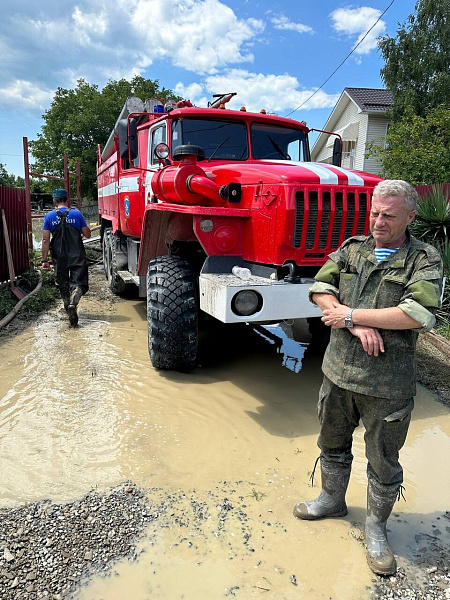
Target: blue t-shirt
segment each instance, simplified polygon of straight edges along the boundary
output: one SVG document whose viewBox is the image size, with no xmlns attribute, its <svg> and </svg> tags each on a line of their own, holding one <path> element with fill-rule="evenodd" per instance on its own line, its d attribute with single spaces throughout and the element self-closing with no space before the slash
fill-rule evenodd
<svg viewBox="0 0 450 600">
<path fill-rule="evenodd" d="M 79 210 L 70 208 L 68 209 L 66 207 L 62 207 L 57 209 L 59 211 L 64 212 L 69 209 L 70 213 L 66 218 L 66 222 L 75 228 L 79 230 L 87 226 L 87 224 L 83 215 Z M 45 215 L 43 226 L 43 230 L 48 230 L 52 233 L 60 221 L 60 218 L 55 209 Z"/>
</svg>

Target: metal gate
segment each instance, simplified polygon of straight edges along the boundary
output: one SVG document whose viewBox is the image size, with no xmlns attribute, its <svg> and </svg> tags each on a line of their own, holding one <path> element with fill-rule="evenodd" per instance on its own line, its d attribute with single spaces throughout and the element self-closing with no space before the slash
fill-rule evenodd
<svg viewBox="0 0 450 600">
<path fill-rule="evenodd" d="M 19 275 L 29 268 L 29 229 L 28 218 L 29 208 L 27 204 L 25 190 L 21 189 L 5 187 L 0 187 L 0 283 L 9 280 L 9 273 L 7 255 L 7 248 L 5 238 L 6 233 L 3 224 L 3 210 L 7 227 L 15 275 Z"/>
</svg>

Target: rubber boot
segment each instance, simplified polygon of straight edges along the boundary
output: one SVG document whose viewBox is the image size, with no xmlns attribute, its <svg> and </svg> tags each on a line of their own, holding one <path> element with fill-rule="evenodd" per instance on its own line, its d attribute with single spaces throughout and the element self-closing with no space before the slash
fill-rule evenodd
<svg viewBox="0 0 450 600">
<path fill-rule="evenodd" d="M 78 323 L 78 319 L 77 308 L 74 304 L 69 304 L 68 309 L 69 322 L 72 327 L 75 327 Z"/>
<path fill-rule="evenodd" d="M 321 475 L 322 489 L 319 496 L 315 500 L 303 502 L 299 502 L 294 508 L 293 514 L 297 518 L 304 520 L 315 520 L 324 518 L 345 516 L 348 512 L 345 497 L 350 477 L 351 469 L 351 463 L 347 463 L 331 462 L 321 457 Z"/>
<path fill-rule="evenodd" d="M 71 291 L 70 296 L 70 302 L 68 306 L 68 312 L 70 325 L 74 327 L 78 324 L 78 320 L 77 307 L 80 300 L 83 294 L 81 287 L 76 287 Z"/>
<path fill-rule="evenodd" d="M 62 298 L 65 311 L 68 312 L 68 310 L 70 302 L 70 294 L 68 289 L 66 290 L 62 290 L 61 288 L 60 292 L 61 298 Z"/>
<path fill-rule="evenodd" d="M 398 493 L 399 486 L 385 486 L 369 478 L 367 493 L 367 515 L 365 527 L 365 535 L 367 551 L 367 559 L 369 566 L 374 573 L 381 575 L 390 575 L 396 572 L 396 561 L 387 539 L 387 521 L 390 515 Z"/>
<path fill-rule="evenodd" d="M 81 288 L 80 287 L 76 287 L 71 291 L 70 296 L 70 304 L 76 307 L 77 307 L 80 300 L 83 294 L 83 292 Z"/>
</svg>

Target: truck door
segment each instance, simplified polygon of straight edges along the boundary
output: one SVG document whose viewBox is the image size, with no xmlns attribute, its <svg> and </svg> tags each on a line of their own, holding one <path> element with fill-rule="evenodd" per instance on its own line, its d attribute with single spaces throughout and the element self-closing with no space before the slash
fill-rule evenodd
<svg viewBox="0 0 450 600">
<path fill-rule="evenodd" d="M 121 159 L 121 166 L 118 189 L 119 197 L 120 229 L 125 235 L 132 236 L 139 236 L 141 227 L 140 223 L 139 198 L 139 176 L 141 171 L 138 167 L 139 163 L 139 156 L 130 163 L 127 159 Z"/>
<path fill-rule="evenodd" d="M 166 123 L 159 124 L 150 129 L 149 135 L 148 152 L 148 158 L 147 162 L 148 168 L 144 180 L 144 189 L 145 205 L 149 203 L 153 194 L 153 191 L 151 186 L 151 182 L 153 175 L 159 168 L 159 164 L 154 151 L 156 146 L 160 143 L 167 143 L 167 128 Z"/>
</svg>

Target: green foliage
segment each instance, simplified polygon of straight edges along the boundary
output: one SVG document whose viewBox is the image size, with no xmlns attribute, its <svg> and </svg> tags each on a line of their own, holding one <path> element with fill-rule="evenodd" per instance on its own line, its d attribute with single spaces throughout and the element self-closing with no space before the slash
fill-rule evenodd
<svg viewBox="0 0 450 600">
<path fill-rule="evenodd" d="M 449 340 L 450 340 L 450 323 L 448 322 L 446 323 L 442 323 L 435 327 L 434 330 L 435 332 Z"/>
<path fill-rule="evenodd" d="M 450 323 L 450 212 L 450 199 L 444 192 L 442 186 L 433 186 L 433 193 L 423 198 L 419 198 L 415 219 L 409 227 L 413 235 L 434 246 L 438 249 L 442 257 L 444 270 L 444 275 L 446 279 L 443 296 L 442 307 L 437 311 L 438 322 L 439 326 Z"/>
<path fill-rule="evenodd" d="M 450 232 L 450 201 L 447 195 L 444 193 L 443 186 L 433 186 L 433 193 L 419 200 L 417 208 L 415 220 L 410 224 L 410 229 L 414 236 L 434 244 L 445 247 L 448 243 Z"/>
<path fill-rule="evenodd" d="M 392 116 L 393 122 L 402 120 L 405 110 L 411 109 L 413 114 L 425 117 L 431 109 L 441 104 L 447 104 L 450 92 L 450 0 L 417 0 L 414 13 L 409 16 L 407 22 L 400 26 L 394 39 L 386 35 L 379 40 L 379 47 L 386 64 L 381 71 L 381 76 L 386 86 L 393 93 L 394 105 Z"/>
<path fill-rule="evenodd" d="M 408 109 L 401 120 L 391 123 L 387 135 L 385 148 L 373 144 L 368 147 L 368 154 L 376 156 L 381 163 L 381 176 L 390 179 L 403 179 L 414 185 L 445 183 L 450 182 L 450 109 L 446 106 L 440 106 L 430 110 L 425 117 L 413 114 L 411 109 Z"/>
<path fill-rule="evenodd" d="M 16 185 L 16 177 L 12 174 L 8 173 L 4 164 L 0 163 L 0 186 L 7 187 L 15 187 Z"/>
<path fill-rule="evenodd" d="M 438 312 L 438 324 L 445 324 L 450 325 L 450 243 L 448 239 L 443 242 L 434 244 L 439 250 L 443 260 L 445 281 L 442 305 Z"/>
<path fill-rule="evenodd" d="M 0 286 L 0 320 L 2 320 L 14 307 L 17 302 L 17 298 L 13 295 L 9 288 L 5 286 Z"/>
<path fill-rule="evenodd" d="M 16 176 L 7 172 L 5 166 L 0 162 L 0 186 L 9 187 L 13 187 L 21 189 L 25 189 L 25 179 L 20 176 Z M 30 179 L 30 188 L 32 193 L 40 193 L 43 191 L 41 181 L 34 179 Z"/>
<path fill-rule="evenodd" d="M 92 85 L 82 79 L 79 80 L 75 89 L 58 88 L 50 108 L 43 115 L 44 123 L 42 133 L 38 134 L 38 139 L 29 143 L 30 149 L 36 160 L 32 167 L 33 171 L 61 177 L 63 173 L 63 154 L 68 156 L 70 172 L 75 172 L 77 159 L 80 160 L 81 172 L 81 193 L 83 197 L 96 198 L 96 150 L 98 144 L 104 146 L 113 128 L 127 97 L 133 95 L 137 96 L 144 100 L 151 97 L 158 97 L 162 99 L 175 99 L 174 93 L 164 88 L 160 89 L 158 80 L 148 80 L 136 75 L 130 82 L 124 79 L 117 81 L 111 79 L 100 92 L 97 85 Z M 53 182 L 44 183 L 46 191 L 51 191 L 55 187 Z M 75 181 L 72 177 L 73 192 L 75 194 Z"/>
</svg>

